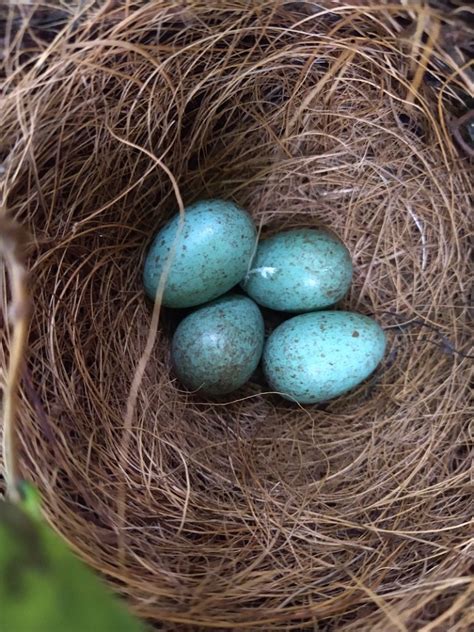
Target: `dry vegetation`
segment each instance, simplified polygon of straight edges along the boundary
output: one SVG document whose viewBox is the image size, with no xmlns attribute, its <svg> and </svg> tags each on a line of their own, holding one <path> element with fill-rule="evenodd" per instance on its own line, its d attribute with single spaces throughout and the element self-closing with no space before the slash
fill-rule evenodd
<svg viewBox="0 0 474 632">
<path fill-rule="evenodd" d="M 470 196 L 469 157 L 453 139 L 457 120 L 468 110 L 472 79 L 462 43 L 468 31 L 459 8 L 448 16 L 424 5 L 332 3 L 226 0 L 125 2 L 65 3 L 56 9 L 3 9 L 3 95 L 0 107 L 2 242 L 8 265 L 1 273 L 0 381 L 5 387 L 8 358 L 22 352 L 21 275 L 5 213 L 27 229 L 31 241 L 27 262 L 32 312 L 26 363 L 4 390 L 10 397 L 20 385 L 15 441 L 7 436 L 8 475 L 34 480 L 43 494 L 46 516 L 86 562 L 102 573 L 138 614 L 168 629 L 204 629 L 381 631 L 467 631 L 472 590 L 469 549 L 471 443 L 469 397 L 469 223 Z M 353 253 L 356 280 L 343 306 L 377 317 L 391 340 L 385 362 L 375 376 L 353 393 L 325 405 L 300 408 L 269 393 L 259 375 L 233 398 L 211 402 L 182 391 L 169 372 L 169 335 L 174 315 L 153 310 L 142 293 L 141 266 L 151 235 L 180 205 L 205 196 L 232 197 L 250 211 L 264 234 L 289 226 L 322 224 L 338 232 Z M 8 290 L 8 268 L 20 294 Z M 9 431 L 15 416 L 8 412 Z"/>
</svg>

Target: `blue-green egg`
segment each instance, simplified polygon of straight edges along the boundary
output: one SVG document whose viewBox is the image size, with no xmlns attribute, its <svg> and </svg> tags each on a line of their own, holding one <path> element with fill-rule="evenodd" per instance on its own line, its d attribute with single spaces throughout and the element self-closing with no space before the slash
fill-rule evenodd
<svg viewBox="0 0 474 632">
<path fill-rule="evenodd" d="M 260 242 L 251 266 L 241 287 L 260 305 L 276 310 L 299 313 L 323 309 L 342 299 L 348 290 L 352 279 L 352 264 L 350 254 L 342 242 L 334 235 L 324 230 L 302 228 L 281 232 Z"/>
<path fill-rule="evenodd" d="M 377 322 L 366 316 L 356 313 L 341 311 L 322 311 L 296 316 L 286 321 L 274 330 L 266 343 L 263 355 L 263 369 L 270 387 L 288 399 L 304 404 L 326 401 L 343 394 L 357 386 L 373 372 L 383 357 L 386 345 L 386 338 L 384 332 Z"/>
<path fill-rule="evenodd" d="M 152 243 L 145 261 L 143 278 L 145 290 L 148 296 L 154 300 L 163 270 L 167 271 L 162 303 L 166 306 L 176 308 L 190 307 L 207 302 L 225 293 L 242 280 L 247 272 L 256 241 L 256 231 L 254 223 L 248 213 L 231 201 L 215 200 L 207 200 L 198 202 L 186 208 L 183 222 L 180 230 L 180 216 L 176 215 L 159 231 Z"/>
<path fill-rule="evenodd" d="M 254 302 L 245 296 L 237 295 L 228 295 L 199 308 L 189 315 L 179 324 L 173 338 L 171 352 L 172 362 L 176 375 L 183 384 L 191 390 L 211 395 L 222 395 L 238 389 L 251 377 L 261 358 L 264 340 L 264 324 L 260 310 Z"/>
</svg>

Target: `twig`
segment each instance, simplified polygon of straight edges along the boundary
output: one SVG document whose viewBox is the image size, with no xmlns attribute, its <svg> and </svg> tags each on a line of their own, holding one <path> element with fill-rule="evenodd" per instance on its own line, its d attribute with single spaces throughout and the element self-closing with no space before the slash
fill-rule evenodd
<svg viewBox="0 0 474 632">
<path fill-rule="evenodd" d="M 5 260 L 10 279 L 11 293 L 11 304 L 7 318 L 12 322 L 12 333 L 9 363 L 6 377 L 3 404 L 3 445 L 4 463 L 7 495 L 14 501 L 19 501 L 18 485 L 19 481 L 16 424 L 18 405 L 18 391 L 25 354 L 29 323 L 29 300 L 26 281 L 27 276 L 26 269 L 22 262 L 26 236 L 24 230 L 17 224 L 3 217 L 0 221 L 0 253 Z"/>
</svg>

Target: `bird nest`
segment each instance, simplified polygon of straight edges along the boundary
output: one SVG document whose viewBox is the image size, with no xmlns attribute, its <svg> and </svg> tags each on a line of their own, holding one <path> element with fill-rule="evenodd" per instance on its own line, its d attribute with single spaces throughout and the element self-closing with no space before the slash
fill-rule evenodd
<svg viewBox="0 0 474 632">
<path fill-rule="evenodd" d="M 243 629 L 406 630 L 466 630 L 469 593 L 469 341 L 468 322 L 470 153 L 468 120 L 470 75 L 463 38 L 469 30 L 461 8 L 391 3 L 290 2 L 249 0 L 176 2 L 166 1 L 70 3 L 67 9 L 20 5 L 4 10 L 3 94 L 0 115 L 3 250 L 7 263 L 0 278 L 1 314 L 0 376 L 9 406 L 5 441 L 5 475 L 34 481 L 42 493 L 46 518 L 90 566 L 100 572 L 138 615 L 164 629 Z M 341 307 L 374 316 L 388 333 L 388 351 L 378 371 L 358 389 L 329 403 L 302 407 L 273 395 L 258 374 L 238 392 L 217 400 L 184 391 L 169 368 L 170 335 L 180 315 L 145 300 L 140 272 L 151 237 L 179 207 L 204 197 L 231 198 L 251 213 L 263 236 L 295 226 L 323 226 L 341 236 L 354 258 L 354 283 Z M 22 284 L 24 265 L 28 270 L 29 332 L 24 346 L 26 317 Z"/>
</svg>

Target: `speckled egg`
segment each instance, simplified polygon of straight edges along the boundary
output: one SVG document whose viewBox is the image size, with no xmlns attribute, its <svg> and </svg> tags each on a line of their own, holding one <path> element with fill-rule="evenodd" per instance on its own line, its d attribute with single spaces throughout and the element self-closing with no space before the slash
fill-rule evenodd
<svg viewBox="0 0 474 632">
<path fill-rule="evenodd" d="M 280 393 L 286 398 L 304 404 L 325 401 L 345 393 L 367 378 L 375 369 L 384 355 L 386 340 L 384 331 L 373 319 L 357 313 L 338 311 L 323 311 L 296 316 L 286 321 L 273 332 L 266 343 L 263 355 L 263 369 L 271 388 Z"/>
<path fill-rule="evenodd" d="M 247 297 L 238 295 L 229 295 L 218 299 L 211 303 L 198 309 L 185 318 L 179 325 L 173 338 L 171 351 L 174 370 L 181 382 L 191 390 L 211 395 L 223 395 L 240 387 L 251 377 L 261 358 L 264 340 L 264 325 L 262 316 L 257 305 Z"/>
<path fill-rule="evenodd" d="M 250 269 L 242 285 L 251 298 L 260 304 L 271 309 L 298 313 L 322 309 L 339 301 L 348 291 L 352 277 L 352 264 L 348 250 L 337 237 L 324 230 L 302 228 L 282 232 L 260 242 Z"/>
<path fill-rule="evenodd" d="M 154 299 L 163 272 L 171 255 L 171 262 L 166 280 L 163 297 L 163 305 L 175 308 L 189 307 L 201 304 L 222 295 L 242 280 L 246 273 L 255 247 L 256 231 L 254 224 L 248 213 L 232 202 L 220 200 L 207 200 L 198 202 L 186 208 L 183 226 L 179 235 L 180 216 L 176 215 L 158 232 L 150 248 L 145 262 L 143 279 L 146 293 L 150 298 Z"/>
</svg>

